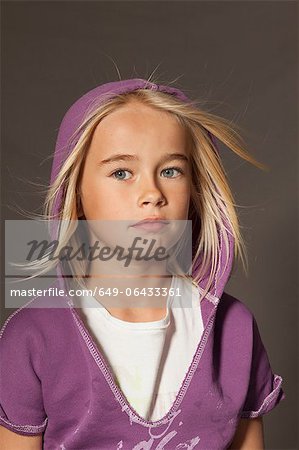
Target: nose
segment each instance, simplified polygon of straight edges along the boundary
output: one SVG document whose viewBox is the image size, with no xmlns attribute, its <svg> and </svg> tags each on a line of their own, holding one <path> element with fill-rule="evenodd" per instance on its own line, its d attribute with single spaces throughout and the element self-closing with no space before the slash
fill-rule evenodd
<svg viewBox="0 0 299 450">
<path fill-rule="evenodd" d="M 161 206 L 165 204 L 166 200 L 161 190 L 153 180 L 152 181 L 143 179 L 143 180 L 140 185 L 140 192 L 141 190 L 139 197 L 139 206 L 146 205 L 150 203 L 155 206 Z"/>
</svg>

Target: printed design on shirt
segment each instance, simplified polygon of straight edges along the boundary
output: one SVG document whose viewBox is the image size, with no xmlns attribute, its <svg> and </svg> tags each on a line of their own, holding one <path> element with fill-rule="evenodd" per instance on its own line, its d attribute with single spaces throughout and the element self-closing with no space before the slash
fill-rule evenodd
<svg viewBox="0 0 299 450">
<path fill-rule="evenodd" d="M 134 405 L 137 410 L 142 410 L 145 401 L 149 400 L 137 394 L 140 392 L 144 392 L 147 386 L 143 386 L 143 380 L 141 372 L 139 366 L 133 366 L 129 368 L 121 365 L 116 365 L 117 369 L 118 377 L 114 374 L 114 380 L 117 385 L 122 391 L 125 395 L 127 400 L 130 404 Z M 120 379 L 125 381 L 125 386 L 121 383 Z M 131 395 L 134 391 L 135 395 Z M 131 393 L 129 396 L 129 392 Z"/>
<path fill-rule="evenodd" d="M 169 430 L 174 420 L 181 412 L 181 410 L 176 411 L 164 430 L 158 434 L 154 433 L 154 430 L 158 427 L 149 427 L 149 439 L 141 441 L 135 444 L 131 450 L 166 450 L 164 446 L 169 443 L 168 448 L 170 448 L 172 439 L 179 433 L 179 429 L 170 431 Z M 172 449 L 174 450 L 193 450 L 197 445 L 200 441 L 199 435 L 178 444 Z M 117 445 L 116 450 L 120 450 L 123 449 L 123 441 L 121 440 Z M 179 427 L 183 425 L 182 420 L 178 424 Z"/>
<path fill-rule="evenodd" d="M 206 393 L 204 402 L 195 402 L 195 405 L 203 410 L 205 410 L 210 422 L 213 427 L 215 433 L 219 435 L 219 440 L 224 443 L 229 442 L 233 436 L 235 431 L 236 425 L 238 421 L 238 406 L 233 401 L 230 395 L 214 384 Z M 210 408 L 207 407 L 208 404 Z"/>
</svg>

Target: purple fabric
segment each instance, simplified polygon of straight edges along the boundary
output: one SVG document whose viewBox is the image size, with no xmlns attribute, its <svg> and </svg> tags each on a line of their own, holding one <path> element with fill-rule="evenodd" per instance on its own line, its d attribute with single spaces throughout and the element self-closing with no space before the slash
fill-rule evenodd
<svg viewBox="0 0 299 450">
<path fill-rule="evenodd" d="M 224 271 L 226 251 L 222 235 L 219 231 L 220 243 L 219 264 L 214 283 L 209 293 L 201 302 L 204 331 L 191 364 L 186 374 L 176 399 L 168 413 L 160 421 L 150 422 L 140 417 L 128 403 L 121 391 L 115 383 L 109 365 L 73 306 L 71 297 L 56 297 L 59 308 L 53 306 L 53 297 L 36 297 L 9 317 L 2 328 L 0 336 L 1 377 L 0 390 L 0 424 L 18 434 L 33 435 L 43 432 L 43 448 L 47 450 L 167 450 L 190 449 L 219 450 L 226 449 L 232 440 L 240 418 L 251 418 L 260 416 L 272 410 L 285 396 L 281 386 L 283 378 L 273 372 L 253 314 L 243 302 L 223 292 L 232 269 L 234 240 L 229 232 L 229 263 Z M 138 79 L 105 84 L 92 90 L 79 99 L 69 110 L 63 120 L 59 133 L 54 157 L 52 175 L 53 180 L 75 141 L 70 139 L 85 113 L 100 102 L 113 95 L 141 88 L 156 89 L 176 96 L 183 101 L 188 101 L 187 97 L 177 89 L 154 84 Z M 199 288 L 199 292 L 205 285 L 205 278 Z M 56 279 L 54 286 L 61 286 Z M 60 200 L 58 196 L 56 209 Z"/>
</svg>

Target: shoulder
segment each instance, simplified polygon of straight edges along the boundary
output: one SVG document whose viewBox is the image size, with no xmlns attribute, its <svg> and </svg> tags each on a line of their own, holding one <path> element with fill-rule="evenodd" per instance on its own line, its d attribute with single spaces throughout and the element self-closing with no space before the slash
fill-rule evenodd
<svg viewBox="0 0 299 450">
<path fill-rule="evenodd" d="M 251 309 L 245 304 L 246 303 L 230 294 L 224 292 L 217 307 L 215 333 L 219 335 L 219 339 L 230 343 L 233 341 L 237 346 L 240 345 L 247 346 L 248 350 L 252 347 L 254 331 L 255 327 L 257 327 L 254 315 Z"/>
<path fill-rule="evenodd" d="M 218 312 L 221 316 L 227 320 L 234 320 L 238 319 L 239 321 L 251 323 L 254 319 L 254 315 L 252 311 L 248 305 L 242 300 L 237 298 L 230 294 L 223 292 L 223 293 L 219 301 L 218 308 Z"/>
<path fill-rule="evenodd" d="M 43 345 L 46 338 L 51 335 L 54 327 L 56 331 L 65 329 L 67 319 L 67 312 L 68 306 L 62 306 L 66 304 L 61 302 L 58 308 L 58 303 L 54 301 L 49 302 L 47 297 L 39 297 L 29 301 L 9 315 L 0 330 L 0 348 L 9 344 L 10 347 L 16 345 L 16 348 L 32 346 L 38 345 L 40 349 Z"/>
<path fill-rule="evenodd" d="M 28 302 L 21 307 L 17 309 L 12 313 L 8 317 L 1 328 L 0 333 L 0 341 L 2 342 L 8 339 L 14 338 L 19 332 L 24 338 L 30 331 L 34 330 L 32 326 L 35 314 L 34 311 L 38 311 L 35 308 L 35 304 L 34 299 Z"/>
</svg>

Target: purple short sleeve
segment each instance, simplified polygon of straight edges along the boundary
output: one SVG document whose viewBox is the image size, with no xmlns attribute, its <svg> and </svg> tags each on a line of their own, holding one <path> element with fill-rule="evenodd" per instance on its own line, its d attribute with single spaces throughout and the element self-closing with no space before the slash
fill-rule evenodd
<svg viewBox="0 0 299 450">
<path fill-rule="evenodd" d="M 268 356 L 262 341 L 255 318 L 253 316 L 253 341 L 251 367 L 250 380 L 246 398 L 241 414 L 241 418 L 254 418 L 265 414 L 272 410 L 279 402 L 285 398 L 285 395 L 282 389 L 282 377 L 273 373 L 270 365 Z"/>
<path fill-rule="evenodd" d="M 15 316 L 11 316 L 9 321 L 4 325 L 0 333 L 0 425 L 5 427 L 16 433 L 24 435 L 36 435 L 42 433 L 46 427 L 47 421 L 46 415 L 43 406 L 41 383 L 37 372 L 38 366 L 39 352 L 36 351 L 36 339 L 34 339 L 33 333 L 27 320 L 23 320 L 22 311 Z"/>
</svg>

